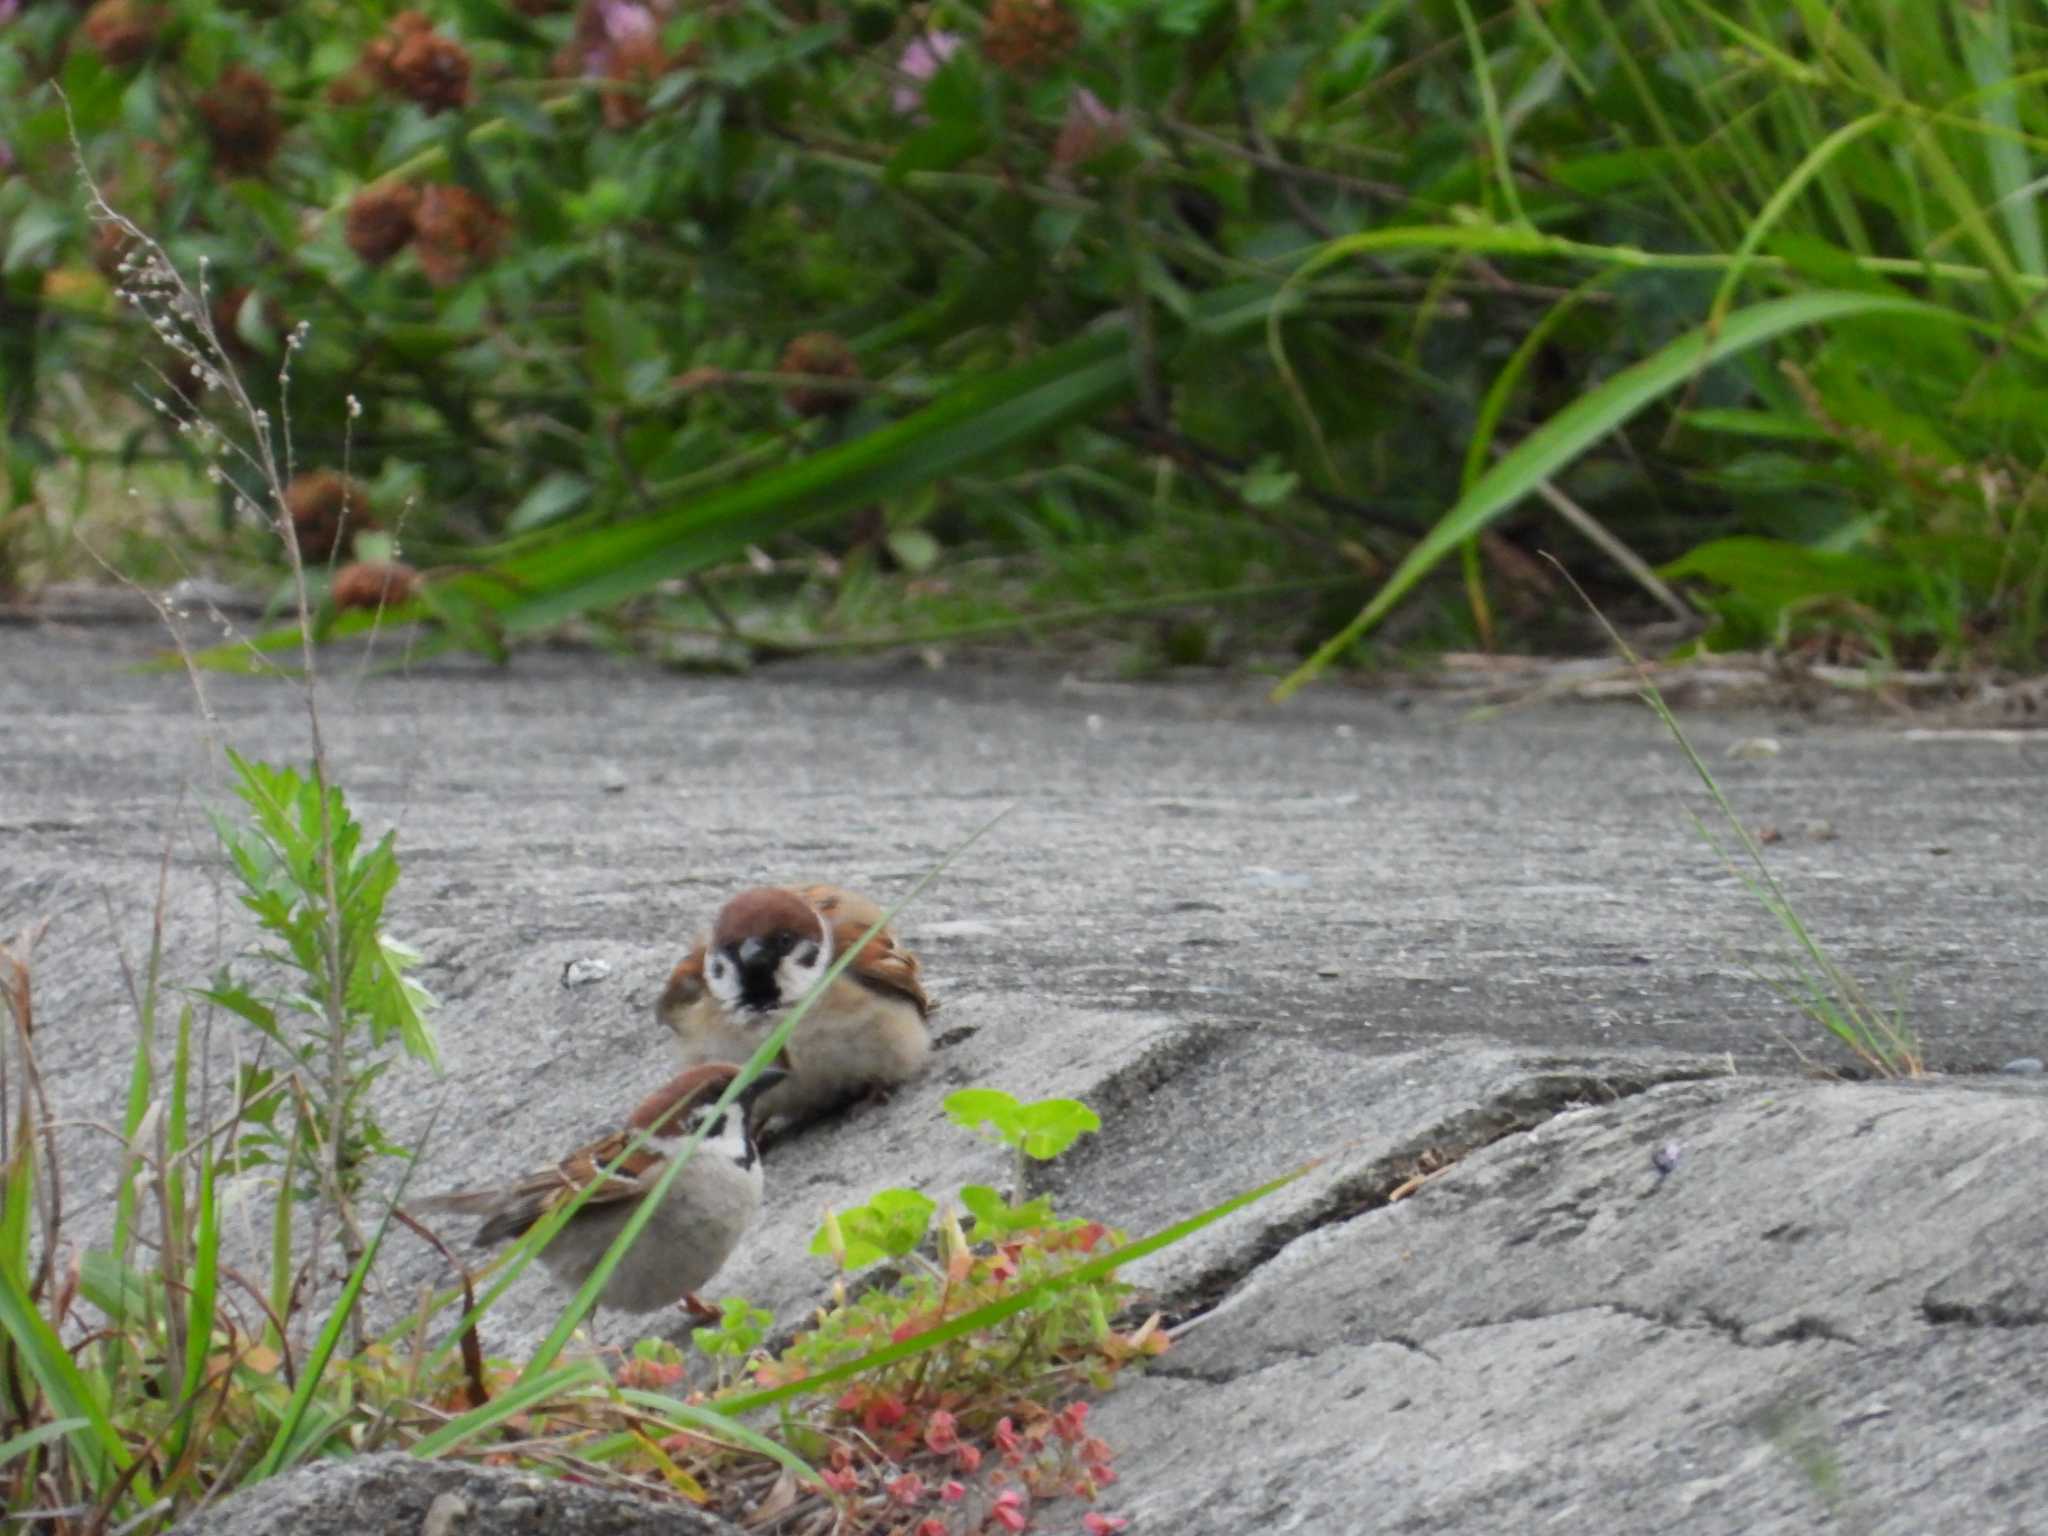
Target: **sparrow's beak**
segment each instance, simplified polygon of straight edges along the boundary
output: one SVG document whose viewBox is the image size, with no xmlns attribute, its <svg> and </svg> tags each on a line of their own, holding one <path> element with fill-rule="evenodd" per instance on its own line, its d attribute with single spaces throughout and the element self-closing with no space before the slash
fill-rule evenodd
<svg viewBox="0 0 2048 1536">
<path fill-rule="evenodd" d="M 767 1066 L 760 1073 L 739 1095 L 739 1102 L 751 1107 L 761 1094 L 789 1077 L 789 1072 L 778 1066 Z"/>
</svg>

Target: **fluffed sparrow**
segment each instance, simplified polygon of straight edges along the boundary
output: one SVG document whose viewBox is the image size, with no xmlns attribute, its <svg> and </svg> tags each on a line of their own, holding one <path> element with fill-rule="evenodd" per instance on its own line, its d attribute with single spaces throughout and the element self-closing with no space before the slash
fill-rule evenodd
<svg viewBox="0 0 2048 1536">
<path fill-rule="evenodd" d="M 642 1102 L 622 1127 L 568 1154 L 556 1165 L 500 1187 L 456 1191 L 421 1201 L 419 1206 L 486 1216 L 474 1239 L 480 1247 L 516 1238 L 589 1185 L 598 1186 L 539 1255 L 558 1280 L 580 1286 L 661 1177 L 669 1159 L 657 1144 L 682 1140 L 715 1114 L 693 1156 L 672 1182 L 665 1199 L 614 1271 L 599 1299 L 602 1305 L 639 1314 L 680 1302 L 699 1318 L 718 1315 L 694 1294 L 716 1274 L 759 1210 L 764 1177 L 751 1130 L 758 1100 L 787 1076 L 780 1068 L 767 1068 L 721 1113 L 715 1103 L 739 1069 L 728 1063 L 688 1068 Z M 606 1180 L 602 1173 L 643 1129 L 651 1133 Z"/>
<path fill-rule="evenodd" d="M 864 897 L 826 885 L 796 888 L 758 887 L 738 893 L 719 911 L 710 936 L 675 967 L 657 1007 L 657 1016 L 678 1034 L 685 1064 L 747 1060 L 782 1017 L 883 913 Z M 759 1101 L 761 1121 L 797 1125 L 863 1092 L 884 1093 L 916 1074 L 931 1050 L 926 1021 L 934 1006 L 922 987 L 917 959 L 884 928 L 872 937 L 797 1025 L 779 1058 L 791 1076 Z"/>
</svg>

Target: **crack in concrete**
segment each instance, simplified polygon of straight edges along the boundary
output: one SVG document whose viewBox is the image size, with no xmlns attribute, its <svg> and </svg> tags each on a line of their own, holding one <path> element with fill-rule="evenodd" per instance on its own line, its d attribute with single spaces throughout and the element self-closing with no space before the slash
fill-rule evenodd
<svg viewBox="0 0 2048 1536">
<path fill-rule="evenodd" d="M 1333 1188 L 1312 1207 L 1266 1226 L 1244 1252 L 1193 1277 L 1165 1307 L 1169 1321 L 1179 1327 L 1214 1310 L 1290 1244 L 1311 1232 L 1357 1219 L 1403 1198 L 1420 1198 L 1429 1188 L 1428 1180 L 1468 1157 L 1513 1136 L 1527 1134 L 1565 1113 L 1595 1105 L 1610 1107 L 1666 1084 L 1717 1080 L 1724 1074 L 1698 1066 L 1622 1075 L 1606 1075 L 1562 1070 L 1538 1073 L 1482 1105 L 1432 1127 Z"/>
<path fill-rule="evenodd" d="M 1979 1303 L 1943 1302 L 1926 1296 L 1919 1307 L 1924 1320 L 1932 1326 L 1959 1326 L 1990 1329 L 2019 1329 L 2048 1325 L 2048 1310 L 2041 1307 L 2009 1307 L 1995 1300 Z"/>
<path fill-rule="evenodd" d="M 1143 1375 L 1215 1386 L 1229 1385 L 1292 1362 L 1316 1360 L 1332 1349 L 1365 1349 L 1379 1344 L 1394 1345 L 1444 1368 L 1446 1362 L 1437 1351 L 1446 1340 L 1483 1330 L 1555 1321 L 1599 1312 L 1673 1331 L 1708 1334 L 1738 1349 L 1764 1349 L 1817 1340 L 1856 1347 L 1857 1341 L 1821 1319 L 1803 1317 L 1766 1335 L 1754 1336 L 1752 1326 L 1710 1309 L 1691 1314 L 1647 1308 L 1621 1301 L 1603 1300 L 1545 1310 L 1535 1309 L 1461 1323 L 1421 1340 L 1405 1336 L 1375 1333 L 1361 1336 L 1337 1335 L 1320 1349 L 1280 1345 L 1269 1346 L 1263 1358 L 1235 1367 L 1200 1368 L 1170 1363 L 1172 1355 L 1145 1364 Z"/>
</svg>

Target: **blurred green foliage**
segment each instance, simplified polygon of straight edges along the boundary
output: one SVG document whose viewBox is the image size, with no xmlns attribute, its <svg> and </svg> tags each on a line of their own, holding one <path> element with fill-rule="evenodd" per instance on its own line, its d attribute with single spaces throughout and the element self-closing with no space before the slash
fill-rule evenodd
<svg viewBox="0 0 2048 1536">
<path fill-rule="evenodd" d="M 418 611 L 478 647 L 584 615 L 633 643 L 698 632 L 755 650 L 1071 628 L 1088 615 L 1118 614 L 1155 665 L 1292 657 L 1338 634 L 1318 663 L 1352 657 L 1381 610 L 1344 620 L 1464 550 L 1466 582 L 1439 585 L 1435 639 L 1555 639 L 1566 600 L 1531 553 L 1554 548 L 1599 596 L 1652 608 L 1655 564 L 1705 611 L 1708 643 L 1907 663 L 2038 665 L 2048 549 L 2040 534 L 2048 279 L 2032 156 L 2046 148 L 2043 0 L 1928 6 L 1888 0 L 1235 0 L 1021 0 L 900 6 L 809 0 L 434 0 L 418 12 L 377 4 L 12 0 L 0 25 L 0 369 L 10 456 L 0 586 L 76 565 L 68 542 L 127 482 L 174 509 L 159 545 L 126 532 L 94 545 L 137 574 L 280 567 L 263 488 L 174 426 L 211 401 L 115 292 L 124 242 L 79 187 L 60 84 L 91 176 L 208 293 L 207 323 L 256 398 L 302 470 L 349 470 L 393 552 L 427 572 Z M 1732 350 L 1714 341 L 1760 303 L 1805 293 L 1870 299 L 1774 328 Z M 1695 343 L 1714 360 L 1631 395 L 1625 370 L 1669 346 Z M 1639 558 L 1634 571 L 1560 524 L 1555 495 Z M 1578 404 L 1569 453 L 1513 456 Z M 211 464 L 231 484 L 198 516 L 189 489 Z"/>
</svg>

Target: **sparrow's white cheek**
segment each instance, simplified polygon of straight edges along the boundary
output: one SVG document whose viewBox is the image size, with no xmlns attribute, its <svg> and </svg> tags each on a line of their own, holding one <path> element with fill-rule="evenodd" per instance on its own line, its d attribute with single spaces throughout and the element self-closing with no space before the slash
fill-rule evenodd
<svg viewBox="0 0 2048 1536">
<path fill-rule="evenodd" d="M 723 1003 L 730 1005 L 737 999 L 739 988 L 735 969 L 725 957 L 714 953 L 707 962 L 706 971 L 707 982 L 713 995 Z"/>
<path fill-rule="evenodd" d="M 784 1000 L 794 1002 L 813 986 L 829 967 L 830 957 L 818 944 L 807 943 L 800 946 L 778 966 L 778 985 Z"/>
</svg>

